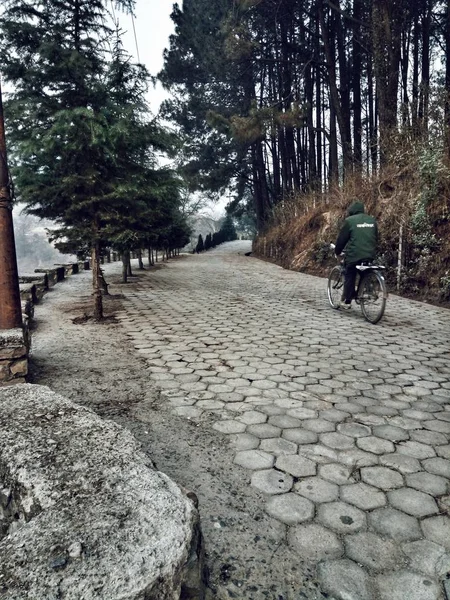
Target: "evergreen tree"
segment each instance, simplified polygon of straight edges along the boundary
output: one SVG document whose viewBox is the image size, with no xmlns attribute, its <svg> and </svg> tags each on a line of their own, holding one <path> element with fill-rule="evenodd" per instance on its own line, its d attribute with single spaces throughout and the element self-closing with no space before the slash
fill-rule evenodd
<svg viewBox="0 0 450 600">
<path fill-rule="evenodd" d="M 225 219 L 221 227 L 222 236 L 224 241 L 233 241 L 237 239 L 237 235 L 233 221 L 232 217 L 228 214 Z"/>
<path fill-rule="evenodd" d="M 95 319 L 102 318 L 100 255 L 105 247 L 112 246 L 124 256 L 124 276 L 130 270 L 129 255 L 131 250 L 160 241 L 165 235 L 164 245 L 180 242 L 187 227 L 179 210 L 179 184 L 174 173 L 157 168 L 154 150 L 168 150 L 169 138 L 149 116 L 144 98 L 149 77 L 143 66 L 134 64 L 123 50 L 119 31 L 110 31 L 105 24 L 105 5 L 99 0 L 85 2 L 68 0 L 32 5 L 30 1 L 10 0 L 0 24 L 6 33 L 0 45 L 6 56 L 5 75 L 15 84 L 15 92 L 8 108 L 12 121 L 11 135 L 13 154 L 16 158 L 17 187 L 30 212 L 56 221 L 61 227 L 52 236 L 68 246 L 87 245 L 92 251 Z M 131 0 L 116 3 L 123 8 L 133 8 Z M 112 48 L 105 41 L 113 39 Z"/>
<path fill-rule="evenodd" d="M 116 149 L 110 131 L 109 115 L 106 109 L 108 91 L 103 79 L 107 51 L 106 40 L 111 33 L 105 25 L 105 5 L 101 0 L 81 1 L 62 0 L 52 3 L 27 0 L 9 0 L 0 20 L 0 28 L 3 34 L 0 43 L 5 78 L 14 84 L 13 100 L 8 106 L 11 123 L 12 156 L 16 158 L 16 177 L 21 199 L 27 204 L 31 213 L 54 220 L 65 228 L 72 227 L 83 231 L 89 238 L 93 262 L 94 312 L 95 319 L 102 319 L 103 313 L 100 280 L 100 258 L 102 213 L 113 209 L 111 194 L 113 187 L 110 176 L 115 167 Z M 131 0 L 119 0 L 116 5 L 130 9 L 135 3 Z"/>
<path fill-rule="evenodd" d="M 204 244 L 202 235 L 200 234 L 198 238 L 198 241 L 196 247 L 196 252 L 199 253 L 203 251 L 204 249 Z"/>
</svg>

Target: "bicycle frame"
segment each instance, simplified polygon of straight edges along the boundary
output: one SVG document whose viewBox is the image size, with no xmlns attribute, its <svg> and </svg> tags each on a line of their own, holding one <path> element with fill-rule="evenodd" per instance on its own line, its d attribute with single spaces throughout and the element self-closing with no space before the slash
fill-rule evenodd
<svg viewBox="0 0 450 600">
<path fill-rule="evenodd" d="M 363 263 L 356 266 L 358 281 L 355 287 L 355 302 L 360 306 L 365 319 L 374 324 L 378 322 L 383 316 L 388 295 L 383 273 L 385 267 L 380 265 Z M 328 286 L 328 296 L 331 306 L 336 309 L 340 308 L 342 299 L 342 295 L 340 301 L 336 297 L 336 293 L 342 292 L 345 275 L 345 268 L 342 255 L 337 257 L 338 263 L 331 271 L 329 275 Z M 333 243 L 330 247 L 334 248 Z"/>
</svg>

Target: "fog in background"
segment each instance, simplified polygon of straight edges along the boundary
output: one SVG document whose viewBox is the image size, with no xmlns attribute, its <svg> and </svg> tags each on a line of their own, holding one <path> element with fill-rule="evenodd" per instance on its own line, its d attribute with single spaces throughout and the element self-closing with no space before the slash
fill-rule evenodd
<svg viewBox="0 0 450 600">
<path fill-rule="evenodd" d="M 22 212 L 23 206 L 18 206 L 14 207 L 13 216 L 17 259 L 19 274 L 24 274 L 33 273 L 36 268 L 51 268 L 55 264 L 71 262 L 76 261 L 76 257 L 69 255 L 63 255 L 52 246 L 48 241 L 46 229 L 52 227 L 52 223 L 24 213 Z"/>
</svg>

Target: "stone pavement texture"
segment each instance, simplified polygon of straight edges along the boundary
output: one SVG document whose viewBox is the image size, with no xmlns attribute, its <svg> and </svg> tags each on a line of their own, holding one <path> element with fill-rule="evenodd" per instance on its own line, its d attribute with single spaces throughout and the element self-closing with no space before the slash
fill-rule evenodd
<svg viewBox="0 0 450 600">
<path fill-rule="evenodd" d="M 233 242 L 203 254 L 184 257 L 142 275 L 133 290 L 126 291 L 125 308 L 118 316 L 137 352 L 148 362 L 148 374 L 176 415 L 195 421 L 213 417 L 217 437 L 235 447 L 235 465 L 252 486 L 264 494 L 268 514 L 286 525 L 287 543 L 299 560 L 313 563 L 323 591 L 335 600 L 443 600 L 450 592 L 450 310 L 390 296 L 384 318 L 378 325 L 369 325 L 358 310 L 343 314 L 328 307 L 325 279 L 285 270 L 245 255 L 250 249 L 250 242 Z"/>
</svg>

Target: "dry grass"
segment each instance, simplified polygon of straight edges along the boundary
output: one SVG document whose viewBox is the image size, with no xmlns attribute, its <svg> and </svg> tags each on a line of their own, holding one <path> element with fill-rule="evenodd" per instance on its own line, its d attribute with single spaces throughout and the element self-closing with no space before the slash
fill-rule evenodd
<svg viewBox="0 0 450 600">
<path fill-rule="evenodd" d="M 417 203 L 422 194 L 418 167 L 414 163 L 407 167 L 386 170 L 377 178 L 354 178 L 342 188 L 333 189 L 324 194 L 299 195 L 282 203 L 276 208 L 271 225 L 254 242 L 254 253 L 286 268 L 316 274 L 324 274 L 329 270 L 331 253 L 328 249 L 330 242 L 334 242 L 349 205 L 356 200 L 363 202 L 367 211 L 378 219 L 380 233 L 380 257 L 388 269 L 388 279 L 391 288 L 396 288 L 396 274 L 401 226 L 403 242 L 401 292 L 406 295 L 434 302 L 450 302 L 450 285 L 447 298 L 442 281 L 450 272 L 450 181 L 439 182 L 439 192 L 427 206 L 428 219 L 438 243 L 428 252 L 416 246 L 412 224 L 412 217 L 417 208 Z"/>
</svg>

